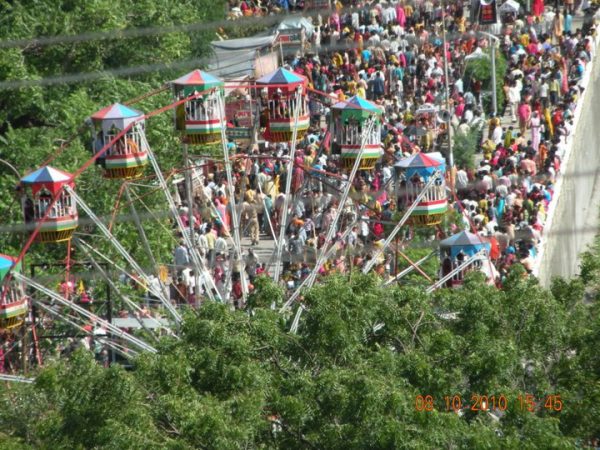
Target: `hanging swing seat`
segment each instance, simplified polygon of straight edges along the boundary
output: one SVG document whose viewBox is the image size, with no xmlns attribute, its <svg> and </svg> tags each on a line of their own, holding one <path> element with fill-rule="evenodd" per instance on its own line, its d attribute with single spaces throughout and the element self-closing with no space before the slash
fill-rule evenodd
<svg viewBox="0 0 600 450">
<path fill-rule="evenodd" d="M 17 328 L 23 324 L 27 311 L 27 307 L 26 298 L 11 303 L 1 304 L 0 307 L 0 330 L 7 330 Z"/>
</svg>

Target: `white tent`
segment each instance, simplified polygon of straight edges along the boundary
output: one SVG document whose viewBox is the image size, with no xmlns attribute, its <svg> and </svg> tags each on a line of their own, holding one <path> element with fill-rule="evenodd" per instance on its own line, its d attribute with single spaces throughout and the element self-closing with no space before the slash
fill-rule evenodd
<svg viewBox="0 0 600 450">
<path fill-rule="evenodd" d="M 306 38 L 310 39 L 314 33 L 315 30 L 313 25 L 307 18 L 299 16 L 294 17 L 289 17 L 285 19 L 277 26 L 276 30 L 281 31 L 291 29 L 304 29 Z"/>
</svg>

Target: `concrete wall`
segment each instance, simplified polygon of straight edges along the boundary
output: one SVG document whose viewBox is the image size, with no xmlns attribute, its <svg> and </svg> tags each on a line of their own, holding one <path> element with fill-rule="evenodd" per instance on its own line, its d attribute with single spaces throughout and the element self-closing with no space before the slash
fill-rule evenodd
<svg viewBox="0 0 600 450">
<path fill-rule="evenodd" d="M 583 98 L 577 108 L 575 115 L 575 131 L 567 142 L 567 152 L 561 168 L 562 175 L 556 183 L 556 194 L 549 211 L 536 269 L 541 285 L 548 286 L 553 276 L 571 277 L 579 272 L 579 256 L 593 241 L 599 227 L 600 209 L 600 62 L 596 56 L 592 65 L 586 72 L 583 83 L 586 87 Z"/>
</svg>

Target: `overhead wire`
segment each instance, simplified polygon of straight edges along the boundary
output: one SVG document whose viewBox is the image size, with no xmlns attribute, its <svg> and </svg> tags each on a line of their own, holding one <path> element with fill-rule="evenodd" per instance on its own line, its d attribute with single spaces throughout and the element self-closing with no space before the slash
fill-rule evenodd
<svg viewBox="0 0 600 450">
<path fill-rule="evenodd" d="M 170 62 L 121 67 L 94 72 L 84 72 L 26 80 L 10 80 L 0 81 L 0 91 L 19 89 L 28 87 L 45 86 L 60 84 L 68 84 L 100 80 L 112 77 L 121 77 L 139 75 L 149 72 L 156 72 L 194 67 L 204 67 L 215 60 L 211 55 L 206 57 L 188 58 Z M 322 45 L 314 49 L 314 53 L 323 53 L 341 50 L 350 50 L 359 46 L 353 42 L 340 41 L 334 45 Z M 277 52 L 287 57 L 296 55 L 296 49 L 290 48 L 285 48 Z M 469 33 L 447 34 L 450 40 L 469 36 Z M 213 70 L 218 71 L 236 66 L 238 62 L 227 65 L 218 65 Z M 371 43 L 366 46 L 372 48 L 384 48 L 381 43 Z M 430 42 L 439 39 L 437 35 L 433 34 L 427 37 Z M 408 41 L 409 45 L 416 43 L 417 39 L 411 37 Z M 156 90 L 161 92 L 167 89 L 163 85 Z"/>
<path fill-rule="evenodd" d="M 75 75 L 68 75 L 59 79 L 61 77 L 55 77 L 39 80 L 29 80 L 41 83 L 64 82 L 67 80 L 74 80 Z M 129 73 L 133 73 L 132 70 L 137 70 L 141 69 L 146 70 L 155 70 L 157 66 L 155 65 L 148 65 L 131 68 L 118 69 L 112 73 L 119 73 L 124 74 Z M 191 99 L 190 97 L 166 106 L 148 114 L 144 117 L 150 117 L 177 106 Z M 88 167 L 92 163 L 104 152 L 100 151 L 94 155 L 91 159 L 80 168 L 74 176 L 75 177 Z M 106 72 L 87 74 L 84 76 L 105 76 Z M 26 250 L 30 244 L 36 233 L 34 232 L 23 250 Z M 339 47 L 347 48 L 351 48 L 353 44 L 342 43 Z M 50 39 L 46 42 L 50 43 L 58 41 Z M 127 128 L 120 133 L 122 135 L 127 132 Z M 109 145 L 108 143 L 103 150 L 106 151 Z M 190 60 L 185 62 L 198 61 L 196 60 Z M 331 50 L 331 48 L 323 48 L 326 50 Z M 2 88 L 2 83 L 0 83 L 0 88 Z M 4 83 L 13 83 L 9 81 Z M 121 136 L 118 136 L 114 139 L 117 139 Z M 174 67 L 171 63 L 169 66 Z M 162 87 L 159 91 L 163 89 Z"/>
<path fill-rule="evenodd" d="M 98 32 L 88 32 L 72 35 L 45 36 L 33 38 L 12 39 L 0 41 L 0 49 L 7 48 L 18 48 L 41 47 L 54 45 L 83 43 L 92 41 L 119 40 L 142 37 L 149 37 L 175 33 L 190 33 L 196 31 L 205 31 L 232 28 L 243 28 L 249 26 L 263 25 L 268 26 L 280 24 L 283 18 L 287 19 L 297 17 L 314 19 L 321 15 L 331 14 L 334 10 L 324 10 L 308 9 L 296 14 L 283 13 L 264 16 L 240 17 L 241 18 L 214 20 L 209 22 L 201 21 L 185 24 L 167 26 L 118 29 Z M 342 14 L 355 9 L 345 6 L 340 9 L 335 8 Z M 415 4 L 414 1 L 405 0 L 404 4 Z"/>
<path fill-rule="evenodd" d="M 234 27 L 239 28 L 247 26 L 264 25 L 275 25 L 281 22 L 282 17 L 291 17 L 283 14 L 257 17 L 240 18 L 235 20 L 227 19 L 207 22 L 201 21 L 188 24 L 182 24 L 170 26 L 118 29 L 99 32 L 89 32 L 72 35 L 47 36 L 35 38 L 16 39 L 0 41 L 0 48 L 16 48 L 39 47 L 54 45 L 83 43 L 91 41 L 120 40 L 133 38 L 158 36 L 175 33 L 187 33 L 198 31 L 218 30 L 219 28 Z M 320 13 L 319 11 L 299 13 L 298 17 L 317 17 Z"/>
</svg>

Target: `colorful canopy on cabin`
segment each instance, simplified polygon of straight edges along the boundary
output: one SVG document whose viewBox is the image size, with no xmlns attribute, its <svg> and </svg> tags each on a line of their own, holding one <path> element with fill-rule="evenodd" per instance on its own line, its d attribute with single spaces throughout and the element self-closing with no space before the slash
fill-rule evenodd
<svg viewBox="0 0 600 450">
<path fill-rule="evenodd" d="M 5 276 L 7 275 L 10 270 L 15 264 L 16 259 L 10 256 L 2 254 L 0 254 L 0 281 L 4 280 Z M 17 271 L 20 267 L 20 263 L 17 268 Z"/>
<path fill-rule="evenodd" d="M 379 106 L 358 96 L 352 96 L 350 99 L 338 102 L 331 107 L 332 111 L 335 116 L 341 115 L 342 120 L 353 118 L 360 120 L 366 120 L 374 114 L 381 116 L 383 112 Z"/>
<path fill-rule="evenodd" d="M 395 167 L 404 171 L 406 178 L 410 178 L 416 173 L 420 176 L 425 178 L 432 175 L 437 170 L 445 171 L 445 160 L 440 156 L 419 152 L 407 158 L 402 159 L 395 164 Z"/>
<path fill-rule="evenodd" d="M 257 84 L 263 84 L 286 85 L 291 84 L 295 85 L 308 82 L 306 78 L 300 75 L 283 68 L 280 68 L 275 71 L 262 77 L 257 80 Z"/>
<path fill-rule="evenodd" d="M 441 241 L 440 242 L 440 250 L 449 249 L 451 257 L 454 258 L 462 251 L 467 257 L 473 256 L 474 255 L 483 249 L 490 251 L 491 246 L 489 242 L 484 242 L 482 237 L 466 231 L 461 232 Z"/>
<path fill-rule="evenodd" d="M 114 104 L 109 106 L 102 109 L 91 116 L 92 119 L 97 120 L 124 119 L 139 117 L 143 115 L 143 113 L 139 111 L 119 103 Z"/>
<path fill-rule="evenodd" d="M 182 91 L 186 96 L 194 93 L 194 91 L 202 91 L 214 88 L 223 87 L 224 83 L 222 80 L 206 72 L 197 69 L 171 82 L 179 93 Z"/>
<path fill-rule="evenodd" d="M 91 116 L 92 120 L 101 123 L 102 129 L 105 133 L 109 133 L 113 127 L 120 131 L 128 127 L 133 122 L 137 122 L 142 123 L 144 114 L 139 111 L 119 103 L 114 104 L 102 109 Z"/>
<path fill-rule="evenodd" d="M 31 185 L 34 194 L 43 188 L 49 190 L 52 194 L 56 194 L 61 187 L 68 182 L 72 186 L 72 175 L 49 166 L 45 166 L 22 178 L 21 181 L 24 184 Z"/>
</svg>

